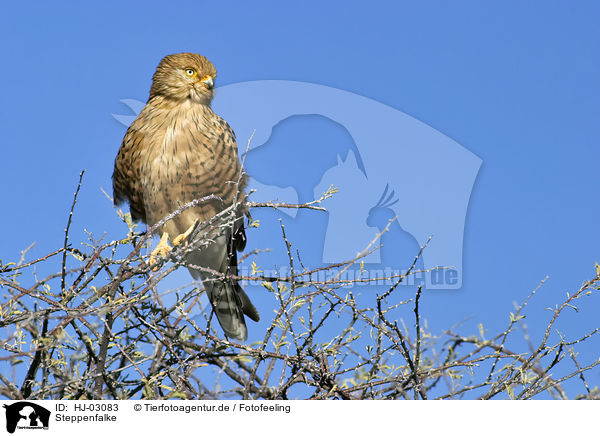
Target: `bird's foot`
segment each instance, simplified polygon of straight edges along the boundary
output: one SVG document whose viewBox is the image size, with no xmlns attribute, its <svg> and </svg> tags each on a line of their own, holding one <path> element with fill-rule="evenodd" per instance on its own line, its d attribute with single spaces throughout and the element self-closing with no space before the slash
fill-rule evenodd
<svg viewBox="0 0 600 436">
<path fill-rule="evenodd" d="M 174 238 L 173 242 L 173 246 L 175 246 L 179 245 L 187 239 L 195 228 L 196 224 L 195 223 L 192 225 L 183 233 Z"/>
<path fill-rule="evenodd" d="M 151 266 L 157 263 L 160 257 L 166 257 L 172 250 L 171 246 L 169 246 L 168 239 L 169 237 L 168 233 L 164 232 L 161 237 L 159 242 L 155 249 L 151 252 L 150 257 L 148 262 Z M 153 271 L 155 271 L 159 268 L 155 267 L 154 266 Z"/>
</svg>

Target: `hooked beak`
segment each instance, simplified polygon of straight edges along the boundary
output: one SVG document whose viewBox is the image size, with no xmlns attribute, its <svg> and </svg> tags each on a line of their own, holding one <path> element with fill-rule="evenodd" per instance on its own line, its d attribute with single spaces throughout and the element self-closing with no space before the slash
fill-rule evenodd
<svg viewBox="0 0 600 436">
<path fill-rule="evenodd" d="M 200 81 L 207 89 L 212 90 L 214 86 L 214 82 L 212 77 L 211 76 L 207 76 L 203 78 Z"/>
</svg>

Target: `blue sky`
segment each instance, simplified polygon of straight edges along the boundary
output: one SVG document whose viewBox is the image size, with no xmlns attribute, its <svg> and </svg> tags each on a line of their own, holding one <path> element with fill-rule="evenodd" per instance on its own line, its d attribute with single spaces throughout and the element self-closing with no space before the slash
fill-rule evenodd
<svg viewBox="0 0 600 436">
<path fill-rule="evenodd" d="M 30 256 L 41 255 L 62 246 L 63 231 L 79 171 L 87 170 L 73 226 L 74 242 L 84 240 L 83 229 L 115 236 L 124 230 L 100 187 L 110 193 L 113 162 L 125 130 L 111 115 L 128 112 L 121 99 L 145 100 L 156 63 L 166 54 L 188 50 L 206 55 L 219 69 L 218 86 L 264 79 L 294 80 L 330 86 L 368 97 L 404 112 L 458 142 L 483 160 L 468 207 L 464 234 L 463 285 L 460 290 L 427 292 L 421 303 L 431 329 L 438 332 L 465 318 L 474 317 L 465 325 L 475 332 L 479 321 L 492 333 L 505 327 L 514 301 L 521 301 L 546 275 L 551 276 L 527 320 L 534 335 L 550 316 L 545 309 L 593 274 L 594 262 L 600 261 L 599 191 L 598 164 L 600 160 L 600 59 L 598 55 L 600 6 L 597 2 L 515 1 L 344 2 L 344 8 L 318 1 L 285 6 L 280 2 L 123 2 L 107 1 L 94 6 L 66 2 L 58 4 L 28 2 L 26 7 L 13 3 L 4 6 L 0 24 L 2 63 L 0 70 L 3 166 L 0 175 L 3 197 L 0 259 L 12 260 L 33 241 L 38 241 Z M 568 315 L 560 328 L 574 335 L 598 327 L 598 300 L 592 300 L 575 316 Z M 305 241 L 310 233 L 297 228 L 294 236 Z M 599 357 L 591 346 L 589 358 Z"/>
</svg>

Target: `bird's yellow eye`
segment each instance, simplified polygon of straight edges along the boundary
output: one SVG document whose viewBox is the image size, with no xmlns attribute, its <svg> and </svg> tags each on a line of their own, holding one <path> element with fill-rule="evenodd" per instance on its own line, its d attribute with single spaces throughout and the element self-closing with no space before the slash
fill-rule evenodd
<svg viewBox="0 0 600 436">
<path fill-rule="evenodd" d="M 186 70 L 185 68 L 185 74 L 190 77 L 194 77 L 197 74 L 195 70 L 191 68 L 187 68 Z"/>
</svg>

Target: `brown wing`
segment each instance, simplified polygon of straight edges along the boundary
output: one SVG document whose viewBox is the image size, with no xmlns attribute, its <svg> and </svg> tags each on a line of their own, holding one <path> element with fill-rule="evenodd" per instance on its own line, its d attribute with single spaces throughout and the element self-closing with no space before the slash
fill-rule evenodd
<svg viewBox="0 0 600 436">
<path fill-rule="evenodd" d="M 177 138 L 178 146 L 190 150 L 186 157 L 189 162 L 190 172 L 183 175 L 180 181 L 181 185 L 188 188 L 186 195 L 190 200 L 199 196 L 213 194 L 221 198 L 223 202 L 222 209 L 228 206 L 235 200 L 237 195 L 245 189 L 246 181 L 245 175 L 240 175 L 241 167 L 238 156 L 237 145 L 233 131 L 228 124 L 211 110 L 207 108 L 201 116 L 196 119 L 196 129 L 182 132 L 181 138 Z"/>
<path fill-rule="evenodd" d="M 125 202 L 129 202 L 131 215 L 134 221 L 141 220 L 146 223 L 146 216 L 143 199 L 143 190 L 141 186 L 140 169 L 140 152 L 144 145 L 144 135 L 132 126 L 127 131 L 115 160 L 114 169 L 112 178 L 113 182 L 113 194 L 114 204 L 117 206 Z"/>
</svg>

